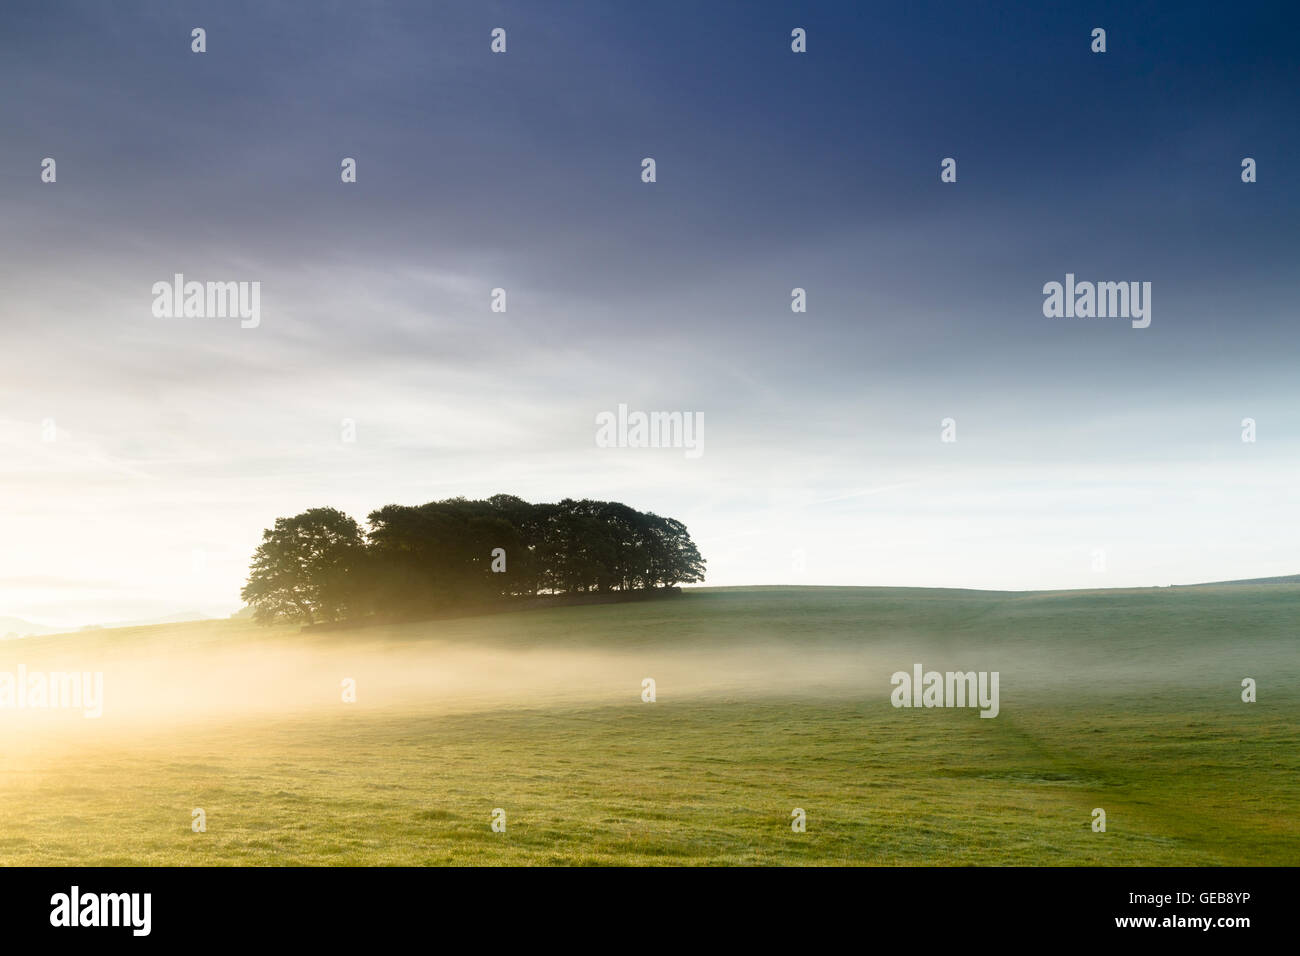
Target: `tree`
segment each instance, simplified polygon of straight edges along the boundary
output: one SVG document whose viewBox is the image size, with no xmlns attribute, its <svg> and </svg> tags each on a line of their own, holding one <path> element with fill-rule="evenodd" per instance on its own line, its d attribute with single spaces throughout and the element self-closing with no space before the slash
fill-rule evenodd
<svg viewBox="0 0 1300 956">
<path fill-rule="evenodd" d="M 521 551 L 517 529 L 487 503 L 455 498 L 414 507 L 390 505 L 371 513 L 369 538 L 382 606 L 399 613 L 470 603 L 510 593 L 506 576 L 491 572 L 492 551 L 498 547 L 506 550 L 508 570 L 510 554 Z"/>
<path fill-rule="evenodd" d="M 360 603 L 366 590 L 364 578 L 366 554 L 364 536 L 355 520 L 334 508 L 314 508 L 293 517 L 277 519 L 273 528 L 264 531 L 262 543 L 255 552 L 248 582 L 241 591 L 242 600 L 254 608 L 254 619 L 260 623 L 270 623 L 281 620 L 298 620 L 309 624 L 353 616 L 362 610 Z"/>
<path fill-rule="evenodd" d="M 261 622 L 293 618 L 308 623 L 369 615 L 400 619 L 496 601 L 511 596 L 636 590 L 703 581 L 704 562 L 682 522 L 639 511 L 617 502 L 565 499 L 555 504 L 533 504 L 501 493 L 486 500 L 454 498 L 414 506 L 388 505 L 369 514 L 369 533 L 364 535 L 354 520 L 334 509 L 320 508 L 280 521 L 263 535 L 243 596 Z M 505 552 L 505 563 L 493 571 L 493 553 Z"/>
<path fill-rule="evenodd" d="M 650 578 L 646 586 L 673 585 L 680 583 L 697 583 L 703 581 L 706 562 L 699 552 L 684 524 L 676 519 L 667 519 L 648 513 L 647 517 L 650 527 L 650 550 L 652 557 Z"/>
</svg>

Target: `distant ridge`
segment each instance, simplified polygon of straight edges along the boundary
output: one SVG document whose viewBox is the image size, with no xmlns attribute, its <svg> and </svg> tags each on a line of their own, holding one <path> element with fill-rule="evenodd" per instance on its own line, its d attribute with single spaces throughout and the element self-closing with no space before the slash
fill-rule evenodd
<svg viewBox="0 0 1300 956">
<path fill-rule="evenodd" d="M 1203 582 L 1195 584 L 1181 585 L 1174 585 L 1174 587 L 1192 587 L 1217 586 L 1244 585 L 1275 584 L 1300 584 L 1300 574 L 1279 576 L 1249 579 Z"/>
<path fill-rule="evenodd" d="M 29 636 L 41 636 L 58 633 L 64 629 L 37 624 L 26 620 L 14 617 L 0 617 L 0 640 Z"/>
<path fill-rule="evenodd" d="M 0 641 L 31 637 L 71 634 L 81 631 L 165 625 L 224 619 L 252 620 L 252 607 L 244 606 L 237 612 L 227 615 L 211 615 L 196 610 L 157 617 L 77 626 L 49 626 L 10 616 L 0 616 Z M 1068 588 L 1026 592 L 965 588 L 915 586 L 891 587 L 886 590 L 963 591 L 975 593 L 1036 594 L 1065 593 L 1084 590 L 1141 590 L 1153 587 L 1164 589 L 1269 585 L 1300 585 L 1300 574 L 1201 582 L 1160 586 L 1133 586 L 1097 589 Z M 452 618 L 552 606 L 610 603 L 636 599 L 630 596 L 575 595 L 576 600 L 562 601 L 548 595 L 528 601 L 506 602 L 498 606 L 449 609 L 446 613 L 418 616 L 411 620 Z M 676 593 L 699 590 L 783 590 L 793 588 L 808 590 L 823 588 L 827 590 L 882 590 L 871 585 L 807 585 L 776 584 L 772 585 L 746 585 L 714 586 L 662 589 Z M 339 622 L 335 627 L 320 625 L 303 626 L 302 630 L 327 630 L 362 626 L 360 622 Z M 369 622 L 373 624 L 402 623 L 399 619 Z M 665 596 L 649 593 L 646 597 Z"/>
<path fill-rule="evenodd" d="M 153 618 L 116 621 L 75 626 L 53 626 L 39 624 L 19 618 L 0 616 L 0 640 L 34 636 L 43 636 L 72 633 L 87 630 L 112 629 L 194 622 L 214 619 L 214 616 L 198 611 L 187 611 Z"/>
</svg>

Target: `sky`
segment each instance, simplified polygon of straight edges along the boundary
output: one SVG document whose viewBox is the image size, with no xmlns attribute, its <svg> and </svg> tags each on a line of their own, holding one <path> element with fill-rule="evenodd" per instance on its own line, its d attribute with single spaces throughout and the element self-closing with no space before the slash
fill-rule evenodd
<svg viewBox="0 0 1300 956">
<path fill-rule="evenodd" d="M 231 614 L 262 531 L 278 517 L 329 504 L 361 519 L 381 505 L 508 493 L 533 501 L 604 498 L 685 521 L 708 563 L 707 584 L 878 585 L 1026 589 L 1144 586 L 1298 573 L 1300 430 L 1296 286 L 1300 271 L 1300 78 L 1292 55 L 1296 18 L 1283 4 L 685 3 L 18 3 L 0 11 L 0 613 L 70 627 L 190 611 Z M 1151 282 L 1151 321 L 1044 316 L 1045 283 L 1076 281 Z M 702 455 L 673 448 L 598 447 L 595 418 L 619 407 L 703 416 Z M 155 282 L 259 282 L 260 319 L 154 315 Z M 1257 182 L 1242 182 L 1242 158 L 1255 159 Z M 940 181 L 943 159 L 956 159 L 956 182 Z M 206 30 L 206 52 L 191 51 L 193 28 Z M 343 158 L 356 160 L 356 182 L 341 181 Z M 1106 29 L 1106 52 L 1091 52 L 1095 27 Z M 491 51 L 493 29 L 506 30 L 505 53 Z M 793 29 L 805 30 L 806 53 L 791 50 Z"/>
</svg>

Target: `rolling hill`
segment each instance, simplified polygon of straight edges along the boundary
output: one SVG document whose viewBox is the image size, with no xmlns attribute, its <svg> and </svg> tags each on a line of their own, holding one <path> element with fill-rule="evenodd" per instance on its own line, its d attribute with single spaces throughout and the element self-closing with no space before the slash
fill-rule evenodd
<svg viewBox="0 0 1300 956">
<path fill-rule="evenodd" d="M 1300 584 L 1271 584 L 1031 593 L 892 588 L 704 588 L 667 601 L 545 610 L 318 634 L 228 620 L 29 638 L 0 646 L 0 673 L 18 666 L 104 672 L 104 716 L 0 708 L 0 844 L 5 862 L 340 864 L 542 863 L 1211 865 L 1300 862 L 1300 659 L 1294 625 L 1300 614 Z M 927 670 L 1000 672 L 1000 713 L 987 721 L 971 708 L 894 708 L 890 675 L 920 663 Z M 500 808 L 509 822 L 505 833 L 492 832 L 491 813 Z M 1244 678 L 1258 681 L 1258 701 L 1242 701 Z M 190 830 L 194 808 L 205 809 L 207 832 Z M 1107 831 L 1090 828 L 1095 808 L 1106 809 Z M 807 832 L 790 829 L 794 810 L 806 812 Z M 645 679 L 654 679 L 655 701 L 642 700 Z"/>
</svg>

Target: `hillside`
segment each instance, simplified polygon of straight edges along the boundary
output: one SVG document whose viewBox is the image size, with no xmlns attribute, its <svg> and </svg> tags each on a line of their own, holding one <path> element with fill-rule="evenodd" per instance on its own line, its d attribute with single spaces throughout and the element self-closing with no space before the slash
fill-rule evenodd
<svg viewBox="0 0 1300 956">
<path fill-rule="evenodd" d="M 534 611 L 341 632 L 305 633 L 226 620 L 23 639 L 0 646 L 0 669 L 58 667 L 104 671 L 104 716 L 0 709 L 0 824 L 7 860 L 181 863 L 873 863 L 1206 864 L 1300 862 L 1300 657 L 1293 625 L 1300 610 L 1300 585 L 1268 584 L 1087 592 L 1018 593 L 878 588 L 697 588 L 672 601 Z M 897 709 L 890 704 L 890 675 L 914 666 L 1001 673 L 1000 713 L 987 721 L 972 709 Z M 510 814 L 509 836 L 490 831 L 488 813 L 499 806 Z M 795 806 L 808 812 L 808 833 L 791 834 L 788 817 Z M 1090 831 L 1090 812 L 1100 805 L 1111 820 L 1105 835 Z M 194 806 L 208 812 L 208 834 L 189 831 Z M 1241 702 L 1242 677 L 1258 680 L 1258 702 Z M 356 703 L 340 700 L 344 679 L 355 681 Z M 641 700 L 645 678 L 656 681 L 656 702 Z"/>
</svg>

